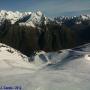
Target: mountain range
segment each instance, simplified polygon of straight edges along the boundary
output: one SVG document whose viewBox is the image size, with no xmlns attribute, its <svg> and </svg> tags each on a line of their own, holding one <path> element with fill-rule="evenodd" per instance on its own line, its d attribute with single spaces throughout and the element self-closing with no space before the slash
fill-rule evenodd
<svg viewBox="0 0 90 90">
<path fill-rule="evenodd" d="M 11 11 L 1 10 L 0 13 L 0 24 L 5 20 L 10 20 L 11 24 L 14 24 L 18 22 L 20 25 L 33 26 L 34 28 L 36 24 L 37 25 L 41 24 L 42 21 L 43 23 L 43 19 L 45 24 L 48 22 L 49 18 L 47 17 L 40 11 L 39 10 L 35 12 L 24 12 L 14 11 L 16 12 Z M 78 20 L 80 24 L 80 21 L 85 20 L 90 20 L 90 15 L 88 14 L 82 14 L 84 15 L 76 16 L 69 16 L 71 17 L 67 16 L 63 16 L 57 17 L 54 19 L 59 19 L 60 22 L 61 20 L 61 22 L 65 20 L 72 20 L 70 19 L 74 20 L 73 19 L 77 20 L 76 24 L 77 23 L 78 24 Z M 53 19 L 52 20 L 53 22 Z"/>
<path fill-rule="evenodd" d="M 90 34 L 89 36 L 90 30 L 90 15 L 86 15 L 74 16 L 70 17 L 66 16 L 54 17 L 56 18 L 51 19 L 47 17 L 40 11 L 39 10 L 35 12 L 23 12 L 15 11 L 17 12 L 1 10 L 0 13 L 0 42 L 8 45 L 16 49 L 21 51 L 23 53 L 27 55 L 31 55 L 29 54 L 35 51 L 43 50 L 48 52 L 49 51 L 56 51 L 58 50 L 72 48 L 82 44 L 89 43 L 90 41 Z"/>
</svg>

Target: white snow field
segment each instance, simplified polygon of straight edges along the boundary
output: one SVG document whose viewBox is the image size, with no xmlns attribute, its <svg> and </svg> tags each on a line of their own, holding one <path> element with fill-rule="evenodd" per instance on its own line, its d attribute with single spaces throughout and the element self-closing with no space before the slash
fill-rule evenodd
<svg viewBox="0 0 90 90">
<path fill-rule="evenodd" d="M 37 55 L 32 57 L 32 59 L 35 61 L 29 62 L 28 63 L 28 58 L 24 55 L 23 55 L 19 52 L 8 46 L 1 44 L 0 45 L 0 86 L 12 87 L 17 86 L 22 88 L 18 89 L 7 89 L 10 90 L 90 90 L 90 61 L 85 58 L 85 55 L 89 54 L 90 46 L 89 44 L 79 47 L 72 49 L 63 50 L 58 52 L 54 52 L 46 53 L 42 51 L 36 54 Z"/>
</svg>

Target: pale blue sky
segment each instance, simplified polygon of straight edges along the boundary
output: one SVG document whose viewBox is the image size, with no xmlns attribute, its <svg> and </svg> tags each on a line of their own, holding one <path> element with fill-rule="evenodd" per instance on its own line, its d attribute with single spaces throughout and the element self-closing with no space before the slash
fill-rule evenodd
<svg viewBox="0 0 90 90">
<path fill-rule="evenodd" d="M 63 15 L 71 15 L 75 14 L 77 15 L 81 13 L 81 14 L 84 13 L 90 13 L 90 0 L 0 0 L 0 10 L 2 9 L 6 10 L 10 10 L 17 11 L 15 10 L 24 11 L 35 11 L 39 9 L 39 10 L 43 11 L 46 15 L 51 17 Z"/>
</svg>

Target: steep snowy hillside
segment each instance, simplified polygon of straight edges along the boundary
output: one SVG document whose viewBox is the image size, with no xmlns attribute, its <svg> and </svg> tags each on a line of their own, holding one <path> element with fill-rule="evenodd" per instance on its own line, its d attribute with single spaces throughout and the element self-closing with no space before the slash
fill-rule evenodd
<svg viewBox="0 0 90 90">
<path fill-rule="evenodd" d="M 28 68 L 28 69 L 32 67 L 33 65 L 29 63 L 28 62 L 28 57 L 24 55 L 18 51 L 8 46 L 1 43 L 0 44 L 0 70 L 3 69 L 10 69 L 19 68 L 23 69 L 24 68 Z"/>
<path fill-rule="evenodd" d="M 86 57 L 87 53 L 88 54 L 90 54 L 90 44 L 85 44 L 85 45 L 71 49 L 64 50 L 56 52 L 52 52 L 46 53 L 42 51 L 41 52 L 37 52 L 35 56 L 32 56 L 32 58 L 33 60 L 30 59 L 32 62 L 26 64 L 26 62 L 25 62 L 18 57 L 18 54 L 15 54 L 16 52 L 9 48 L 11 50 L 6 50 L 9 49 L 5 46 L 1 46 L 0 51 L 0 84 L 2 87 L 0 88 L 6 88 L 4 87 L 10 88 L 10 87 L 14 89 L 17 87 L 18 88 L 21 90 L 90 90 L 90 62 Z M 35 65 L 38 69 L 36 69 L 33 67 L 31 66 Z M 5 58 L 5 55 L 8 56 L 9 58 Z M 14 53 L 16 57 L 17 56 L 15 60 Z M 38 68 L 39 64 L 41 68 Z M 46 63 L 49 61 L 51 63 Z M 4 57 L 2 57 L 3 56 L 4 54 Z M 10 57 L 11 55 L 11 60 Z M 19 62 L 17 61 L 20 60 Z M 13 59 L 12 57 L 13 55 Z M 1 56 L 2 58 L 1 60 Z M 38 67 L 37 65 L 38 63 Z M 88 56 L 89 57 L 90 55 Z M 30 64 L 31 63 L 33 64 Z M 43 66 L 45 67 L 42 67 Z"/>
</svg>

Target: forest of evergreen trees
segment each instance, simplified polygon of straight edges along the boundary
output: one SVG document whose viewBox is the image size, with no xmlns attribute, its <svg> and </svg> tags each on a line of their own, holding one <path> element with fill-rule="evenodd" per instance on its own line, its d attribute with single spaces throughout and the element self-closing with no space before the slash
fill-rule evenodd
<svg viewBox="0 0 90 90">
<path fill-rule="evenodd" d="M 89 24 L 90 22 L 86 22 L 88 21 L 81 23 L 83 24 L 78 25 L 74 24 L 70 26 L 71 25 L 65 24 L 61 25 L 53 21 L 50 22 L 46 25 L 42 24 L 40 27 L 32 28 L 34 27 L 21 26 L 20 27 L 18 23 L 12 25 L 8 20 L 4 20 L 6 21 L 0 26 L 0 42 L 8 45 L 16 49 L 21 51 L 23 53 L 27 55 L 31 55 L 29 54 L 35 51 L 43 50 L 48 52 L 49 51 L 55 51 L 68 48 L 72 48 L 78 45 L 85 43 L 90 42 L 90 24 Z"/>
</svg>

